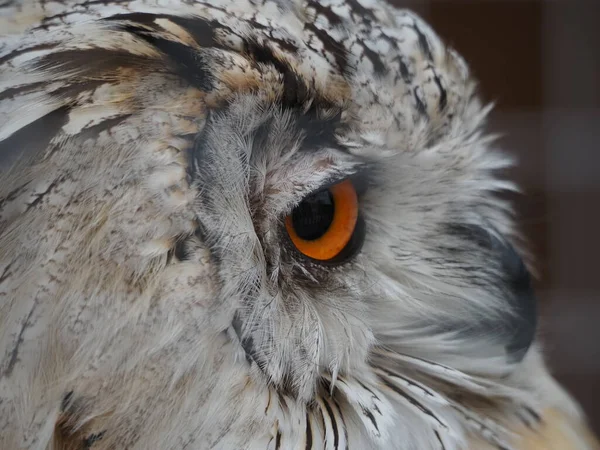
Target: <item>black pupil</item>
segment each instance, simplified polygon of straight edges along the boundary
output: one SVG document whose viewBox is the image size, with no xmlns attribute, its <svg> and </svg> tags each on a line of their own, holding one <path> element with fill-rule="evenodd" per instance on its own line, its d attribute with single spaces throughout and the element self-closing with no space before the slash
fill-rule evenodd
<svg viewBox="0 0 600 450">
<path fill-rule="evenodd" d="M 314 240 L 319 238 L 325 234 L 330 226 L 334 216 L 334 202 L 333 197 L 329 190 L 322 190 L 304 199 L 292 212 L 292 221 L 295 232 L 301 238 L 305 240 Z"/>
</svg>

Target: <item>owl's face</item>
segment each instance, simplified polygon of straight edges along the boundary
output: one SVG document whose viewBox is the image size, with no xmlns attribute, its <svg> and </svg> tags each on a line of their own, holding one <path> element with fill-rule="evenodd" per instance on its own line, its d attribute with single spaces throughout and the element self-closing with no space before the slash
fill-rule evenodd
<svg viewBox="0 0 600 450">
<path fill-rule="evenodd" d="M 308 1 L 282 2 L 176 2 L 172 9 L 149 0 L 130 2 L 110 1 L 39 4 L 12 25 L 19 28 L 27 17 L 38 17 L 34 28 L 1 40 L 0 130 L 0 448 L 53 445 L 57 448 L 220 448 L 310 448 L 459 449 L 475 440 L 510 449 L 508 428 L 516 423 L 536 427 L 539 409 L 559 405 L 575 417 L 576 409 L 548 375 L 535 344 L 535 301 L 527 270 L 520 256 L 509 204 L 499 195 L 515 188 L 500 175 L 510 162 L 483 132 L 485 115 L 465 64 L 416 16 L 381 3 Z"/>
<path fill-rule="evenodd" d="M 532 341 L 535 328 L 535 304 L 527 271 L 506 237 L 511 230 L 503 202 L 491 192 L 502 184 L 494 179 L 492 171 L 503 167 L 505 160 L 488 152 L 481 154 L 480 140 L 461 135 L 459 142 L 431 143 L 429 150 L 390 147 L 376 143 L 355 148 L 338 144 L 352 138 L 341 122 L 344 109 L 321 109 L 318 103 L 307 111 L 265 104 L 256 96 L 241 96 L 208 119 L 205 130 L 198 138 L 191 153 L 193 184 L 199 193 L 200 225 L 194 237 L 209 245 L 223 300 L 240 299 L 229 330 L 254 366 L 255 375 L 286 393 L 310 401 L 322 380 L 376 371 L 389 365 L 375 349 L 418 350 L 438 359 L 462 357 L 492 373 L 508 372 L 513 363 L 519 362 Z"/>
</svg>

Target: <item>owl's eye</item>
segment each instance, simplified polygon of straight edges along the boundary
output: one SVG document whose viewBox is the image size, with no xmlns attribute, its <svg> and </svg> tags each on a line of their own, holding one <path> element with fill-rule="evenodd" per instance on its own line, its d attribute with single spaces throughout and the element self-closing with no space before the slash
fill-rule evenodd
<svg viewBox="0 0 600 450">
<path fill-rule="evenodd" d="M 328 188 L 309 195 L 286 217 L 286 229 L 295 247 L 304 255 L 312 259 L 320 261 L 338 261 L 352 255 L 360 248 L 364 235 L 364 229 L 359 213 L 357 193 L 351 181 L 347 179 Z"/>
</svg>

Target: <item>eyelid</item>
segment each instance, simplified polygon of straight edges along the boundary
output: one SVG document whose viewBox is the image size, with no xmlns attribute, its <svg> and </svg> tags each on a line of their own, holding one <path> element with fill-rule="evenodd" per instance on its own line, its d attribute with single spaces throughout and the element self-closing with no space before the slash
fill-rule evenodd
<svg viewBox="0 0 600 450">
<path fill-rule="evenodd" d="M 367 165 L 357 166 L 357 170 L 353 173 L 337 174 L 325 181 L 319 188 L 308 194 L 305 196 L 311 195 L 317 192 L 328 189 L 337 184 L 349 179 L 354 187 L 356 193 L 359 198 L 367 191 L 370 179 L 370 171 Z"/>
</svg>

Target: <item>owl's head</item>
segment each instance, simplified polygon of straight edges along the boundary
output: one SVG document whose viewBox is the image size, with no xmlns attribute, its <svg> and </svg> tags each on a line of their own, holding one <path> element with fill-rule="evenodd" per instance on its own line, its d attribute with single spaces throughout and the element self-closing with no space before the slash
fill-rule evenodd
<svg viewBox="0 0 600 450">
<path fill-rule="evenodd" d="M 224 301 L 237 304 L 230 330 L 258 375 L 284 392 L 311 400 L 322 379 L 370 372 L 374 375 L 398 364 L 389 360 L 388 352 L 416 354 L 440 361 L 457 361 L 497 375 L 505 374 L 524 356 L 533 339 L 535 328 L 535 301 L 527 269 L 512 244 L 513 233 L 506 203 L 496 194 L 512 186 L 496 178 L 494 171 L 504 168 L 508 159 L 490 151 L 486 140 L 471 129 L 478 116 L 455 120 L 469 120 L 436 141 L 426 122 L 399 131 L 390 143 L 382 136 L 371 136 L 363 143 L 351 125 L 343 122 L 348 111 L 316 99 L 306 108 L 288 107 L 252 95 L 240 96 L 210 116 L 190 155 L 192 182 L 198 192 L 199 226 L 195 237 L 208 244 Z M 185 243 L 180 252 L 185 260 Z"/>
<path fill-rule="evenodd" d="M 510 206 L 502 194 L 515 188 L 501 176 L 511 159 L 493 148 L 493 138 L 484 133 L 485 114 L 465 64 L 415 15 L 379 4 L 367 8 L 352 0 L 340 8 L 302 1 L 249 7 L 185 3 L 175 12 L 147 6 L 92 5 L 76 14 L 66 7 L 23 38 L 6 39 L 0 112 L 21 111 L 1 116 L 0 157 L 11 169 L 0 173 L 0 294 L 9 299 L 1 309 L 5 375 L 39 373 L 22 392 L 44 392 L 42 405 L 59 414 L 41 380 L 50 381 L 59 396 L 69 393 L 61 408 L 73 430 L 87 427 L 118 447 L 129 441 L 113 437 L 128 424 L 160 431 L 168 411 L 182 436 L 193 428 L 221 426 L 225 437 L 239 416 L 261 431 L 265 421 L 281 427 L 293 412 L 308 424 L 304 442 L 320 433 L 326 441 L 350 420 L 363 425 L 374 442 L 385 442 L 395 424 L 428 424 L 423 436 L 450 449 L 461 440 L 463 427 L 501 447 L 503 428 L 489 420 L 536 422 L 540 394 L 532 374 L 546 374 L 534 345 L 536 307 L 528 270 L 522 260 Z M 249 403 L 268 391 L 265 417 L 256 418 Z M 242 399 L 225 410 L 217 395 L 234 395 Z M 275 417 L 268 414 L 272 393 L 279 399 Z M 321 410 L 322 425 L 308 418 L 314 409 Z M 18 319 L 31 309 L 25 325 Z"/>
</svg>

